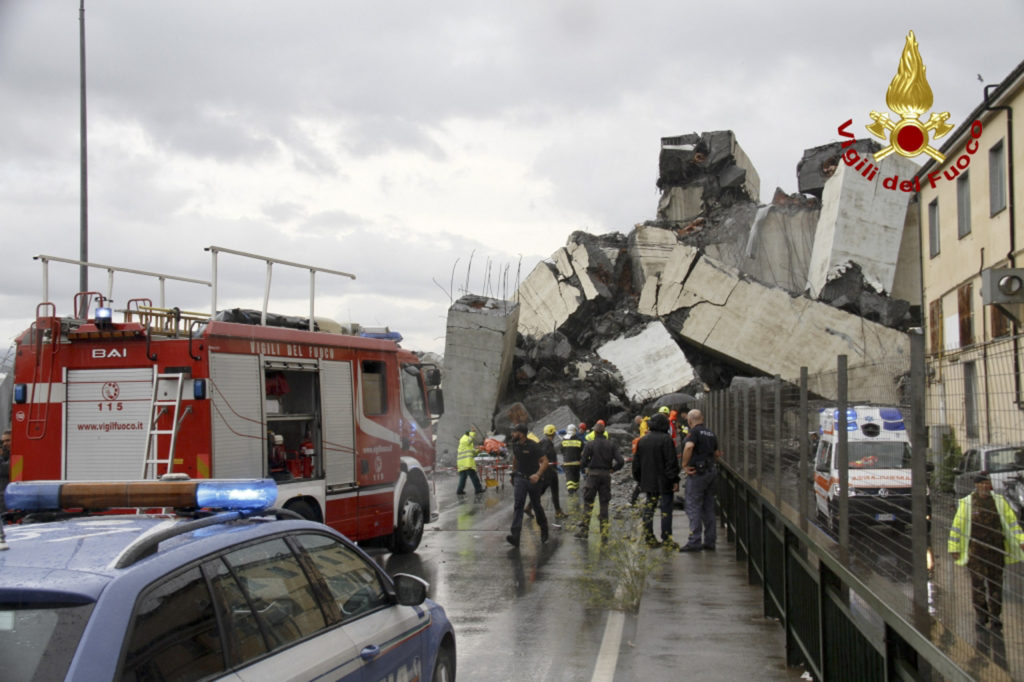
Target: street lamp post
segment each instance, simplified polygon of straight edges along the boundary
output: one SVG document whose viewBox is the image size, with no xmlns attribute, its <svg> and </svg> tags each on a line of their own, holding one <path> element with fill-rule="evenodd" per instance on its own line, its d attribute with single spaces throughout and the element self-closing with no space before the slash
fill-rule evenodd
<svg viewBox="0 0 1024 682">
<path fill-rule="evenodd" d="M 83 263 L 80 267 L 79 279 L 80 292 L 88 291 L 88 268 L 84 263 L 88 262 L 88 203 L 87 162 L 86 85 L 85 18 L 84 0 L 81 0 L 79 16 L 80 20 L 80 249 L 79 260 Z M 88 309 L 78 312 L 83 319 L 88 315 Z M 82 306 L 87 307 L 86 298 L 82 297 Z"/>
</svg>

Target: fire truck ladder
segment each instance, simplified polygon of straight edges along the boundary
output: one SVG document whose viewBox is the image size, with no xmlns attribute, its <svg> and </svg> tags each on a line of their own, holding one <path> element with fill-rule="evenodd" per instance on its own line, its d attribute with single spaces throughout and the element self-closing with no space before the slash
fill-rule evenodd
<svg viewBox="0 0 1024 682">
<path fill-rule="evenodd" d="M 47 302 L 37 305 L 35 322 L 32 326 L 32 334 L 35 346 L 35 362 L 32 381 L 32 394 L 29 406 L 26 434 L 30 440 L 38 440 L 45 436 L 51 398 L 55 359 L 60 342 L 61 324 L 57 317 L 54 303 Z M 45 395 L 40 389 L 45 386 Z"/>
<path fill-rule="evenodd" d="M 158 465 L 163 464 L 167 465 L 166 473 L 172 473 L 177 432 L 180 425 L 178 417 L 181 405 L 184 380 L 184 373 L 158 373 L 154 382 L 151 403 L 150 419 L 147 428 L 145 457 L 142 469 L 142 479 L 147 479 L 152 464 L 152 477 L 156 479 L 159 475 Z M 169 451 L 166 458 L 160 458 L 158 454 L 158 443 L 160 435 L 170 435 L 170 441 Z M 161 380 L 166 380 L 175 384 L 173 399 L 161 398 L 160 393 Z M 170 408 L 172 410 L 171 429 L 158 429 L 158 421 Z"/>
</svg>

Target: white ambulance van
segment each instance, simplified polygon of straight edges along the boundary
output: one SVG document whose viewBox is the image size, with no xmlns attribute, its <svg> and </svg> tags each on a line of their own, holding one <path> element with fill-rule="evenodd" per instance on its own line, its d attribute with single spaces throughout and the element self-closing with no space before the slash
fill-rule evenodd
<svg viewBox="0 0 1024 682">
<path fill-rule="evenodd" d="M 894 407 L 859 405 L 847 408 L 847 421 L 849 508 L 851 524 L 891 523 L 903 527 L 911 522 L 911 445 L 901 410 Z M 821 410 L 819 420 L 819 440 L 816 453 L 814 483 L 818 517 L 830 530 L 837 531 L 840 492 L 837 430 L 840 410 L 830 407 Z"/>
</svg>

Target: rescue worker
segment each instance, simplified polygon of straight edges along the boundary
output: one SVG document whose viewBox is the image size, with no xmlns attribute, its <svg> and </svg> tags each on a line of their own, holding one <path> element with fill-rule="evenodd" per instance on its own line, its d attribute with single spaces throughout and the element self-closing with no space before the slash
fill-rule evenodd
<svg viewBox="0 0 1024 682">
<path fill-rule="evenodd" d="M 514 547 L 519 548 L 524 510 L 527 497 L 534 512 L 541 532 L 541 542 L 548 542 L 548 525 L 546 516 L 540 502 L 541 485 L 540 481 L 549 464 L 539 445 L 527 437 L 528 429 L 525 424 L 517 424 L 513 429 L 511 435 L 511 451 L 513 456 L 512 475 L 514 502 L 513 517 L 510 533 L 505 539 Z"/>
<path fill-rule="evenodd" d="M 680 481 L 680 468 L 675 448 L 668 433 L 670 424 L 664 414 L 658 412 L 650 420 L 651 431 L 639 441 L 632 465 L 632 474 L 640 489 L 647 495 L 642 510 L 645 543 L 651 547 L 663 547 L 678 551 L 679 545 L 672 539 L 672 518 L 674 503 L 674 493 L 678 490 Z M 656 540 L 653 535 L 653 517 L 656 506 L 661 511 L 661 541 Z"/>
<path fill-rule="evenodd" d="M 578 427 L 577 435 L 580 440 L 585 440 L 588 434 L 587 425 L 585 422 L 581 422 Z"/>
<path fill-rule="evenodd" d="M 678 551 L 687 552 L 706 550 L 714 550 L 716 545 L 716 531 L 714 504 L 714 486 L 717 476 L 716 460 L 722 456 L 716 435 L 704 425 L 704 417 L 700 410 L 694 409 L 687 414 L 687 419 L 690 429 L 684 444 L 682 459 L 682 467 L 687 475 L 685 486 L 685 508 L 689 520 L 690 534 L 687 543 Z"/>
<path fill-rule="evenodd" d="M 554 445 L 554 437 L 556 433 L 556 427 L 552 424 L 548 424 L 543 429 L 544 437 L 540 443 L 542 453 L 547 457 L 549 465 L 545 471 L 542 480 L 541 495 L 550 488 L 556 519 L 561 519 L 567 516 L 561 509 L 559 497 L 559 483 L 557 465 L 557 457 Z"/>
<path fill-rule="evenodd" d="M 566 480 L 566 488 L 571 505 L 578 502 L 580 485 L 580 458 L 584 443 L 577 436 L 577 427 L 570 423 L 566 428 L 566 433 L 560 445 Z"/>
<path fill-rule="evenodd" d="M 611 473 L 620 470 L 624 465 L 623 457 L 605 433 L 605 423 L 599 420 L 595 425 L 594 430 L 596 437 L 585 444 L 582 453 L 581 469 L 587 475 L 583 489 L 584 517 L 576 536 L 584 540 L 588 537 L 595 496 L 599 499 L 600 505 L 599 514 L 602 542 L 606 541 L 608 536 L 608 509 L 611 496 Z"/>
<path fill-rule="evenodd" d="M 1004 668 L 1007 666 L 1001 616 L 1004 566 L 1024 560 L 1024 534 L 1012 509 L 1005 497 L 992 491 L 992 483 L 988 471 L 983 471 L 975 476 L 975 492 L 960 499 L 950 531 L 947 550 L 957 565 L 966 566 L 970 572 L 978 649 Z"/>
<path fill-rule="evenodd" d="M 457 490 L 457 495 L 465 495 L 464 489 L 467 478 L 472 481 L 476 495 L 485 492 L 477 474 L 475 458 L 476 452 L 476 446 L 475 442 L 476 432 L 470 428 L 460 439 L 457 452 L 457 467 L 459 476 Z"/>
<path fill-rule="evenodd" d="M 596 437 L 601 436 L 606 439 L 609 437 L 605 429 L 606 425 L 603 420 L 598 420 L 595 424 L 594 428 L 584 436 L 586 441 L 593 441 Z M 599 425 L 601 429 L 597 429 Z"/>
</svg>

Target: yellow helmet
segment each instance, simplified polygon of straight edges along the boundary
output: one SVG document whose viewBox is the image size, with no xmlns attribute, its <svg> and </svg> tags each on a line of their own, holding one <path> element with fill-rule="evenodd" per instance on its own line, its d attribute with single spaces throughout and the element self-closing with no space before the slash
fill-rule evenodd
<svg viewBox="0 0 1024 682">
<path fill-rule="evenodd" d="M 659 412 L 668 415 L 671 411 L 669 407 L 667 406 L 663 406 L 659 408 Z"/>
<path fill-rule="evenodd" d="M 556 428 L 553 424 L 549 424 L 544 427 L 543 431 L 545 435 L 554 435 L 556 432 Z"/>
</svg>

